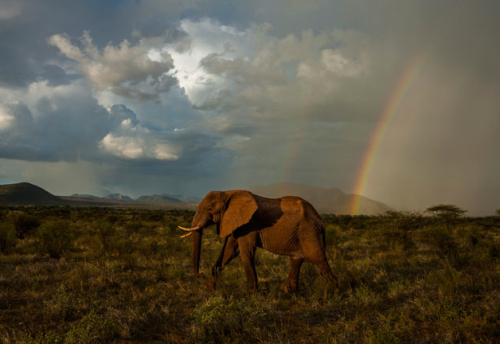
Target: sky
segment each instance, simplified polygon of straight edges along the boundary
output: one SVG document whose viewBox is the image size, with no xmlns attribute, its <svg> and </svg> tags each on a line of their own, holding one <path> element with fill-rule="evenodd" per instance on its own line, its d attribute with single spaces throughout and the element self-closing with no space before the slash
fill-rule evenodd
<svg viewBox="0 0 500 344">
<path fill-rule="evenodd" d="M 202 196 L 210 190 L 244 189 L 253 186 L 290 182 L 340 189 L 347 193 L 358 193 L 398 209 L 420 210 L 439 203 L 453 203 L 469 211 L 469 215 L 492 215 L 500 206 L 500 43 L 500 2 L 496 0 L 292 0 L 286 1 L 140 0 L 0 0 L 0 184 L 29 181 L 57 195 L 119 193 L 135 196 L 164 193 Z"/>
</svg>

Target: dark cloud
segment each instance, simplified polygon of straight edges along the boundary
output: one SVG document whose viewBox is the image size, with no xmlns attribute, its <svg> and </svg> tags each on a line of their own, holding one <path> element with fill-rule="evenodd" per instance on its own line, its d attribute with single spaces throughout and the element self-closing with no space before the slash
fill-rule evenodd
<svg viewBox="0 0 500 344">
<path fill-rule="evenodd" d="M 173 41 L 182 40 L 183 33 L 175 29 L 178 18 L 178 12 L 190 4 L 155 4 L 152 0 L 150 7 L 142 3 L 125 1 L 120 3 L 107 3 L 97 0 L 70 2 L 55 0 L 40 1 L 21 0 L 11 1 L 7 0 L 0 3 L 0 11 L 13 14 L 0 17 L 0 86 L 7 87 L 25 87 L 37 80 L 46 78 L 50 81 L 54 73 L 59 73 L 55 77 L 60 79 L 60 71 L 49 70 L 43 65 L 58 58 L 54 53 L 54 48 L 46 44 L 48 38 L 56 34 L 65 33 L 72 37 L 80 37 L 84 31 L 90 31 L 94 43 L 100 50 L 111 42 L 117 44 L 128 38 L 133 44 L 142 37 L 159 36 L 165 35 L 167 41 Z"/>
<path fill-rule="evenodd" d="M 8 104 L 3 106 L 3 117 L 8 119 L 6 125 L 0 129 L 1 144 L 0 157 L 5 158 L 38 161 L 74 161 L 81 157 L 88 157 L 94 154 L 98 143 L 111 128 L 109 117 L 107 110 L 98 105 L 95 99 L 78 94 L 70 97 L 41 98 L 36 104 L 37 118 L 33 117 L 31 110 L 24 103 Z"/>
<path fill-rule="evenodd" d="M 191 129 L 181 129 L 177 130 L 157 128 L 154 132 L 143 126 L 135 113 L 124 104 L 116 104 L 107 109 L 98 104 L 94 98 L 80 89 L 74 93 L 54 95 L 40 98 L 33 109 L 36 117 L 26 104 L 19 102 L 3 105 L 0 109 L 0 158 L 30 161 L 61 162 L 72 162 L 85 161 L 111 164 L 108 170 L 127 175 L 139 173 L 146 175 L 185 176 L 215 175 L 232 160 L 233 153 L 221 145 L 221 137 Z"/>
<path fill-rule="evenodd" d="M 86 174 L 96 173 L 86 185 L 94 183 L 139 193 L 158 189 L 163 183 L 177 192 L 239 187 L 283 181 L 293 181 L 339 188 L 351 192 L 372 136 L 391 99 L 399 106 L 384 132 L 367 180 L 366 195 L 398 207 L 425 207 L 434 201 L 457 203 L 476 212 L 495 207 L 500 165 L 496 156 L 499 100 L 500 74 L 497 58 L 500 53 L 495 34 L 500 31 L 498 1 L 488 0 L 477 2 L 448 0 L 434 1 L 345 1 L 341 0 L 221 2 L 212 0 L 171 2 L 153 0 L 133 1 L 19 1 L 0 1 L 0 157 L 8 160 L 9 173 L 23 169 L 23 175 L 54 174 L 57 166 L 68 175 L 82 167 Z M 403 96 L 394 100 L 401 77 L 416 55 L 424 60 Z M 17 167 L 21 160 L 37 168 Z"/>
<path fill-rule="evenodd" d="M 74 74 L 67 74 L 65 70 L 56 65 L 47 64 L 42 66 L 42 71 L 39 76 L 40 80 L 47 80 L 47 85 L 53 87 L 64 85 L 68 85 L 72 82 L 81 76 Z"/>
<path fill-rule="evenodd" d="M 9 159 L 53 161 L 57 159 L 53 155 L 53 146 L 49 143 L 40 138 L 40 133 L 36 126 L 31 112 L 25 103 L 17 102 L 18 103 L 5 104 L 2 109 L 0 121 L 4 124 L 0 128 L 0 157 Z"/>
</svg>

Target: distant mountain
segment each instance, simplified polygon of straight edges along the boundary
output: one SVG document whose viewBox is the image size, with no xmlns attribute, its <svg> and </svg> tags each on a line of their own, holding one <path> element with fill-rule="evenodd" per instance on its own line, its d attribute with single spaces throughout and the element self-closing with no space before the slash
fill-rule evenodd
<svg viewBox="0 0 500 344">
<path fill-rule="evenodd" d="M 249 190 L 254 193 L 261 196 L 273 198 L 277 198 L 283 196 L 299 196 L 310 202 L 316 209 L 319 213 L 347 214 L 351 214 L 352 203 L 359 197 L 359 214 L 374 215 L 382 213 L 392 208 L 380 202 L 375 201 L 362 196 L 346 194 L 337 188 L 326 188 L 310 186 L 311 185 L 288 183 L 279 183 L 266 186 L 261 186 L 251 187 Z"/>
<path fill-rule="evenodd" d="M 70 197 L 82 198 L 93 199 L 100 199 L 100 197 L 88 194 L 80 194 L 74 193 L 76 194 L 72 194 Z"/>
<path fill-rule="evenodd" d="M 29 183 L 23 182 L 23 183 L 0 185 L 0 206 L 4 205 L 11 206 L 54 206 L 105 207 L 147 209 L 162 209 L 166 210 L 177 209 L 196 210 L 196 205 L 191 203 L 185 203 L 178 200 L 174 201 L 157 202 L 141 202 L 133 201 L 130 197 L 119 194 L 111 194 L 106 197 L 110 198 L 100 198 L 92 195 L 84 194 L 75 194 L 71 196 L 56 196 L 37 186 Z"/>
<path fill-rule="evenodd" d="M 173 195 L 164 193 L 160 195 L 174 198 L 186 203 L 197 203 L 201 202 L 202 198 L 198 197 L 183 195 L 176 195 L 178 194 Z"/>
<path fill-rule="evenodd" d="M 133 199 L 126 195 L 124 195 L 117 193 L 108 194 L 108 195 L 101 198 L 103 199 L 120 200 L 132 201 Z"/>
<path fill-rule="evenodd" d="M 0 185 L 0 205 L 63 205 L 67 203 L 60 198 L 35 185 L 25 182 L 5 185 Z"/>
<path fill-rule="evenodd" d="M 179 200 L 179 199 L 162 194 L 163 195 L 157 195 L 141 196 L 135 200 L 139 202 L 156 203 L 170 202 L 177 203 L 183 203 L 183 201 Z"/>
</svg>

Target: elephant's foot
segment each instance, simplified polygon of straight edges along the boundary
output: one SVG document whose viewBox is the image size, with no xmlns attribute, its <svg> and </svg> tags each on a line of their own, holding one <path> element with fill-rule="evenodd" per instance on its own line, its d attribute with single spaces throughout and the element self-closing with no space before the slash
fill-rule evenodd
<svg viewBox="0 0 500 344">
<path fill-rule="evenodd" d="M 293 293 L 297 292 L 298 288 L 297 284 L 289 281 L 288 281 L 284 283 L 278 288 L 282 291 L 286 293 Z"/>
<path fill-rule="evenodd" d="M 206 290 L 208 290 L 212 291 L 216 289 L 216 279 L 212 276 L 206 280 L 204 285 Z"/>
<path fill-rule="evenodd" d="M 256 286 L 248 286 L 248 292 L 251 293 L 255 293 L 259 291 L 258 287 Z"/>
</svg>

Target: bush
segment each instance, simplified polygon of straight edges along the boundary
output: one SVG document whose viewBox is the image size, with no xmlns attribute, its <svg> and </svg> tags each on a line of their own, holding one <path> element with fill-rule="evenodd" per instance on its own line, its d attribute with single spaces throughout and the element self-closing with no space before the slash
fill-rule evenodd
<svg viewBox="0 0 500 344">
<path fill-rule="evenodd" d="M 0 223 L 0 251 L 4 254 L 8 253 L 8 252 L 16 246 L 16 241 L 15 229 L 13 225 L 9 223 Z"/>
<path fill-rule="evenodd" d="M 38 218 L 34 216 L 22 213 L 17 215 L 13 219 L 13 223 L 15 228 L 16 238 L 23 239 L 27 235 L 28 235 L 35 231 L 40 226 L 40 222 Z"/>
<path fill-rule="evenodd" d="M 73 233 L 67 220 L 49 220 L 41 225 L 37 233 L 37 246 L 40 254 L 47 254 L 52 258 L 59 258 L 72 246 L 73 240 Z"/>
<path fill-rule="evenodd" d="M 97 220 L 93 222 L 93 227 L 95 231 L 96 231 L 100 242 L 101 242 L 104 252 L 108 252 L 110 249 L 112 242 L 112 238 L 116 232 L 115 227 L 112 222 L 100 220 Z"/>
<path fill-rule="evenodd" d="M 129 236 L 133 235 L 135 233 L 139 233 L 143 227 L 143 223 L 140 221 L 128 221 L 127 223 L 126 221 L 125 228 L 126 234 Z"/>
<path fill-rule="evenodd" d="M 414 232 L 424 227 L 427 221 L 420 212 L 410 211 L 388 211 L 380 217 L 382 223 L 388 227 L 385 233 L 389 240 L 393 239 L 394 240 L 402 245 L 403 250 L 406 250 L 414 246 L 413 237 Z"/>
<path fill-rule="evenodd" d="M 40 331 L 34 335 L 25 333 L 21 334 L 19 338 L 17 338 L 16 343 L 21 344 L 50 344 L 63 343 L 65 339 L 61 335 L 53 331 Z"/>
<path fill-rule="evenodd" d="M 176 232 L 178 227 L 178 223 L 176 219 L 173 219 L 168 222 L 167 223 L 167 227 L 171 233 L 175 233 Z"/>
<path fill-rule="evenodd" d="M 67 332 L 65 343 L 71 344 L 76 343 L 74 344 L 100 343 L 107 342 L 113 339 L 117 333 L 117 327 L 115 323 L 103 316 L 96 314 L 94 310 L 91 310 L 88 314 L 83 317 L 81 321 L 71 327 L 70 331 Z"/>
<path fill-rule="evenodd" d="M 198 307 L 193 311 L 195 330 L 198 337 L 204 341 L 219 343 L 238 334 L 246 335 L 248 340 L 255 328 L 260 327 L 260 323 L 265 318 L 266 314 L 261 305 L 251 300 L 241 300 L 237 301 L 230 298 L 226 299 L 222 297 L 216 296 L 210 298 L 202 305 Z"/>
<path fill-rule="evenodd" d="M 460 244 L 450 232 L 446 229 L 442 227 L 438 227 L 433 229 L 430 233 L 431 242 L 435 247 L 438 251 L 438 255 L 442 258 L 446 259 L 452 266 L 456 268 L 460 268 L 466 265 L 470 260 L 470 255 L 464 246 Z"/>
</svg>

